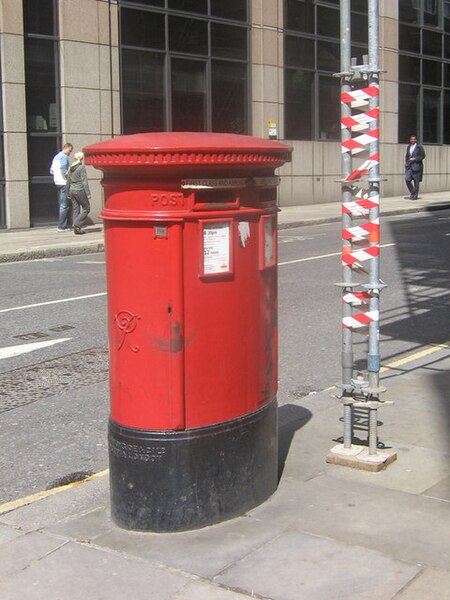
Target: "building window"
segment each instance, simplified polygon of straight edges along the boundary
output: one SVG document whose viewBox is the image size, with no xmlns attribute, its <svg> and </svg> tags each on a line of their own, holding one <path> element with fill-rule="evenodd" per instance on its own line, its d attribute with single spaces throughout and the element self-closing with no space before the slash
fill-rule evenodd
<svg viewBox="0 0 450 600">
<path fill-rule="evenodd" d="M 58 55 L 56 8 L 54 0 L 24 0 L 25 66 L 27 128 L 30 210 L 31 225 L 53 222 L 57 219 L 57 208 L 56 193 L 49 171 L 50 163 L 61 144 Z"/>
<path fill-rule="evenodd" d="M 450 85 L 449 77 L 450 61 L 450 0 L 400 0 L 399 5 L 399 120 L 398 141 L 403 144 L 412 134 L 416 134 L 422 142 L 430 144 L 449 144 L 449 130 L 450 122 L 449 107 Z"/>
<path fill-rule="evenodd" d="M 339 0 L 285 0 L 284 70 L 285 126 L 285 138 L 293 140 L 340 140 L 340 81 L 332 75 L 340 70 L 340 25 Z M 363 55 L 367 53 L 367 3 L 362 0 L 353 0 L 351 13 L 353 40 L 352 54 L 361 64 Z"/>
<path fill-rule="evenodd" d="M 245 0 L 139 0 L 120 0 L 121 72 L 122 113 L 123 133 L 135 133 L 145 131 L 213 131 L 247 133 L 249 128 L 248 34 L 249 30 L 247 4 Z"/>
</svg>

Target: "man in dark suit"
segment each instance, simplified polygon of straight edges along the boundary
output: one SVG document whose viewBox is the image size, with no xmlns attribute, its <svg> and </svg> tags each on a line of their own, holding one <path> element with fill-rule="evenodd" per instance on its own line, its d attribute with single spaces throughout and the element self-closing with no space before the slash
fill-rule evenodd
<svg viewBox="0 0 450 600">
<path fill-rule="evenodd" d="M 419 192 L 419 184 L 422 180 L 423 174 L 423 161 L 425 157 L 425 152 L 422 146 L 417 143 L 417 138 L 415 135 L 411 135 L 407 148 L 405 158 L 405 178 L 406 184 L 410 193 L 409 199 L 416 200 Z"/>
</svg>

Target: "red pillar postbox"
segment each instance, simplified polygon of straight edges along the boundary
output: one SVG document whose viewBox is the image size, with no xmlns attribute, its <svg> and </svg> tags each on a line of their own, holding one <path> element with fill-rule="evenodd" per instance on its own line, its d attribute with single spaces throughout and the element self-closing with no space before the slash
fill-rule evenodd
<svg viewBox="0 0 450 600">
<path fill-rule="evenodd" d="M 243 513 L 271 496 L 277 485 L 277 276 L 276 253 L 277 218 L 275 169 L 290 159 L 291 150 L 287 145 L 248 136 L 229 134 L 171 132 L 123 136 L 84 148 L 86 163 L 102 170 L 106 202 L 102 215 L 104 221 L 107 276 L 111 406 L 109 444 L 112 517 L 117 524 L 130 530 L 178 531 L 205 526 Z"/>
</svg>

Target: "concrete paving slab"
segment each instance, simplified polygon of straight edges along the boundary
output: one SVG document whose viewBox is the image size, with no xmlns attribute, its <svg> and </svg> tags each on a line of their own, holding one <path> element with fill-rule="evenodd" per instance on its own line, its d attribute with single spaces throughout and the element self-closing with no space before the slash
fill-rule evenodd
<svg viewBox="0 0 450 600">
<path fill-rule="evenodd" d="M 40 533 L 31 532 L 0 546 L 0 581 L 4 581 L 15 574 L 19 573 L 44 557 L 66 544 L 66 541 Z"/>
<path fill-rule="evenodd" d="M 298 600 L 302 598 L 310 600 L 364 600 L 384 600 L 391 598 L 409 582 L 421 569 L 414 565 L 408 565 L 377 552 L 360 547 L 351 547 L 335 541 L 299 532 L 286 532 L 276 539 L 266 544 L 217 577 L 216 581 L 252 595 L 257 595 L 275 600 Z"/>
<path fill-rule="evenodd" d="M 425 569 L 420 573 L 401 591 L 396 595 L 394 600 L 448 600 L 450 597 L 450 570 L 445 571 L 434 569 Z"/>
<path fill-rule="evenodd" d="M 446 569 L 450 564 L 450 548 L 448 542 L 448 532 L 450 528 L 450 513 L 447 503 L 425 497 L 380 488 L 370 484 L 370 478 L 378 474 L 365 473 L 367 484 L 325 476 L 320 476 L 307 482 L 288 481 L 281 486 L 272 499 L 248 513 L 253 517 L 271 522 L 275 521 L 281 526 L 327 537 L 346 544 L 364 547 L 384 553 L 393 558 L 413 564 L 421 564 Z M 330 469 L 341 469 L 330 465 Z"/>
<path fill-rule="evenodd" d="M 438 499 L 450 502 L 450 476 L 444 478 L 438 483 L 424 492 L 424 495 L 429 497 Z"/>
<path fill-rule="evenodd" d="M 245 517 L 241 517 L 227 522 L 195 531 L 169 534 L 162 534 L 130 532 L 117 528 L 95 539 L 96 546 L 138 557 L 156 564 L 162 564 L 204 577 L 212 577 L 258 547 L 280 534 L 281 530 L 275 522 L 262 521 Z"/>
<path fill-rule="evenodd" d="M 103 551 L 84 545 L 69 542 L 62 547 L 9 578 L 0 582 L 0 597 L 4 600 L 61 600 L 109 600 L 117 598 L 128 598 L 132 599 L 153 598 L 160 600 L 169 600 L 189 582 L 190 578 L 185 575 L 154 567 L 143 561 Z"/>
<path fill-rule="evenodd" d="M 421 494 L 433 486 L 436 485 L 450 473 L 450 455 L 430 449 L 416 446 L 398 445 L 391 441 L 397 453 L 397 460 L 388 466 L 386 470 L 374 473 L 374 477 L 370 480 L 370 484 L 384 488 L 406 492 L 412 494 Z M 367 480 L 366 474 L 344 467 L 337 467 L 329 471 L 329 476 L 347 481 L 360 482 L 364 484 Z"/>
<path fill-rule="evenodd" d="M 47 526 L 42 530 L 48 533 L 66 538 L 74 541 L 83 542 L 93 541 L 98 537 L 109 531 L 115 527 L 111 520 L 109 509 L 105 506 L 92 510 L 80 515 L 72 516 L 54 525 Z"/>
<path fill-rule="evenodd" d="M 243 594 L 220 587 L 211 582 L 205 582 L 199 581 L 197 582 L 189 583 L 184 589 L 176 593 L 171 600 L 248 600 L 248 594 Z"/>
<path fill-rule="evenodd" d="M 0 545 L 9 542 L 14 539 L 15 539 L 24 535 L 23 531 L 9 527 L 4 525 L 0 525 Z"/>
</svg>

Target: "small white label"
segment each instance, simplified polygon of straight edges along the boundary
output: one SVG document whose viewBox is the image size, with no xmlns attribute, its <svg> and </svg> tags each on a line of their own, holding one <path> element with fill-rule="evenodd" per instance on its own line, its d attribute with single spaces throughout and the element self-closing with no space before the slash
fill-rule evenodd
<svg viewBox="0 0 450 600">
<path fill-rule="evenodd" d="M 203 253 L 204 257 L 203 266 L 203 271 L 205 275 L 212 274 L 225 273 L 230 271 L 230 223 L 214 223 L 213 225 L 205 224 L 203 230 Z"/>
<path fill-rule="evenodd" d="M 167 226 L 155 226 L 154 229 L 155 238 L 167 238 Z"/>
<path fill-rule="evenodd" d="M 264 266 L 272 265 L 275 261 L 274 242 L 274 218 L 266 218 L 264 221 Z"/>
</svg>

